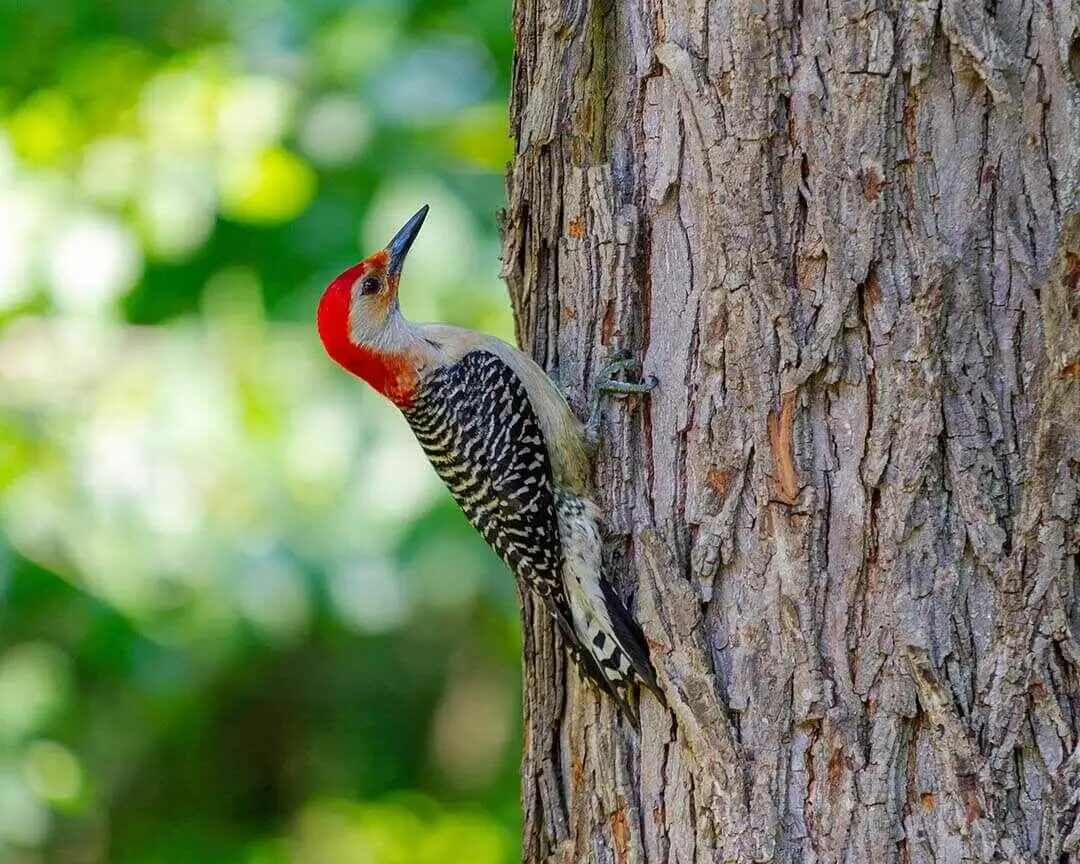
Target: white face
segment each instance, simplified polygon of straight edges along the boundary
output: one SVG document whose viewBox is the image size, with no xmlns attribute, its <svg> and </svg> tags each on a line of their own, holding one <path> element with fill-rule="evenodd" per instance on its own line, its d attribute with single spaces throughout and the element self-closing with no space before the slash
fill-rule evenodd
<svg viewBox="0 0 1080 864">
<path fill-rule="evenodd" d="M 387 256 L 385 252 L 380 252 L 360 263 L 350 291 L 350 337 L 355 344 L 377 349 L 392 348 L 400 316 L 397 292 L 399 277 L 386 275 Z"/>
<path fill-rule="evenodd" d="M 348 337 L 354 345 L 385 351 L 400 348 L 408 336 L 407 327 L 400 314 L 397 293 L 401 270 L 406 256 L 426 217 L 429 208 L 425 205 L 397 232 L 385 249 L 375 253 L 343 273 L 335 282 L 338 291 L 348 289 Z"/>
</svg>

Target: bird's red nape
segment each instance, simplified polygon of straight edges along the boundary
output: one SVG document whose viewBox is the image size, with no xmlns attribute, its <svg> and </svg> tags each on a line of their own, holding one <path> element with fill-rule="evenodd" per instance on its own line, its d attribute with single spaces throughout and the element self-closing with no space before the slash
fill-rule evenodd
<svg viewBox="0 0 1080 864">
<path fill-rule="evenodd" d="M 317 331 L 329 357 L 347 371 L 364 380 L 380 393 L 400 407 L 409 407 L 417 381 L 415 366 L 407 356 L 377 351 L 353 341 L 351 324 L 352 290 L 357 280 L 368 271 L 381 271 L 386 265 L 388 255 L 383 251 L 347 269 L 331 282 L 320 300 L 317 312 Z"/>
</svg>

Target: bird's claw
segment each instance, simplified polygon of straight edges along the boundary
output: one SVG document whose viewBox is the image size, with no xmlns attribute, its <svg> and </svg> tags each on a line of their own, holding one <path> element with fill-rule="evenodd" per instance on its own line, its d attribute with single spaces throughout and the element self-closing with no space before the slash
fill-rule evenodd
<svg viewBox="0 0 1080 864">
<path fill-rule="evenodd" d="M 602 397 L 606 395 L 621 398 L 649 394 L 659 383 L 658 379 L 651 375 L 640 381 L 631 381 L 617 380 L 617 376 L 634 368 L 638 363 L 631 354 L 624 350 L 618 350 L 613 354 L 612 358 L 598 373 L 593 385 L 590 416 L 586 429 L 586 436 L 591 449 L 595 451 L 599 436 L 599 431 L 603 416 Z"/>
<path fill-rule="evenodd" d="M 659 383 L 655 376 L 649 375 L 641 382 L 627 382 L 608 379 L 599 383 L 596 388 L 602 393 L 618 397 L 622 396 L 641 395 L 651 392 Z"/>
<path fill-rule="evenodd" d="M 628 351 L 621 349 L 614 353 L 608 363 L 604 365 L 597 375 L 594 385 L 595 391 L 618 396 L 638 395 L 647 393 L 657 386 L 658 380 L 653 376 L 649 376 L 643 381 L 633 382 L 616 380 L 616 376 L 632 369 L 637 365 L 637 361 Z"/>
</svg>

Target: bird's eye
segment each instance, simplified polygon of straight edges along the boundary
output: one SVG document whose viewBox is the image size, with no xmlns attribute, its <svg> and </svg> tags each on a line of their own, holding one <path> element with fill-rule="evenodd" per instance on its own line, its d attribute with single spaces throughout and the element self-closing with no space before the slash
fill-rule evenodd
<svg viewBox="0 0 1080 864">
<path fill-rule="evenodd" d="M 368 295 L 376 293 L 380 290 L 381 284 L 380 280 L 374 276 L 368 276 L 361 280 L 360 286 L 361 294 Z"/>
</svg>

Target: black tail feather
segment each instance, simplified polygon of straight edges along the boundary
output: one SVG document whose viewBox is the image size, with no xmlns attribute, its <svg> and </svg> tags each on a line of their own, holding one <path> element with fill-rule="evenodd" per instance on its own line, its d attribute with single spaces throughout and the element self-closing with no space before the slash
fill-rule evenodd
<svg viewBox="0 0 1080 864">
<path fill-rule="evenodd" d="M 616 638 L 627 653 L 635 675 L 639 682 L 663 703 L 664 699 L 658 685 L 643 632 L 615 591 L 605 579 L 601 578 L 600 584 L 615 633 Z"/>
<path fill-rule="evenodd" d="M 582 644 L 573 627 L 569 608 L 560 603 L 561 595 L 548 595 L 546 605 L 556 621 L 572 660 L 586 679 L 594 683 L 600 691 L 612 697 L 634 728 L 639 729 L 639 711 L 630 698 L 630 684 L 639 682 L 663 703 L 664 699 L 656 680 L 643 632 L 612 587 L 601 577 L 600 583 L 608 613 L 618 641 L 630 661 L 632 677 L 625 682 L 614 682 L 609 679 L 588 646 Z"/>
</svg>

